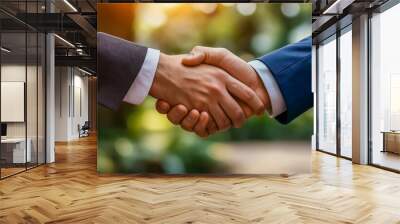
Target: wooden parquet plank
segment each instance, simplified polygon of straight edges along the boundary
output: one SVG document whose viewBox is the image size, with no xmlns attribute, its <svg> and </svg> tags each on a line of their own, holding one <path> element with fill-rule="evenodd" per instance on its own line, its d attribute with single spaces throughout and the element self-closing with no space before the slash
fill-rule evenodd
<svg viewBox="0 0 400 224">
<path fill-rule="evenodd" d="M 0 182 L 0 223 L 119 223 L 188 223 L 308 223 L 400 223 L 400 175 L 368 166 L 355 165 L 348 161 L 318 152 L 312 152 L 313 173 L 286 177 L 282 176 L 252 176 L 210 177 L 204 176 L 172 177 L 154 176 L 150 177 L 118 175 L 105 176 L 96 174 L 96 141 L 93 136 L 67 144 L 58 144 L 56 152 L 57 163 L 43 166 L 4 180 Z"/>
</svg>

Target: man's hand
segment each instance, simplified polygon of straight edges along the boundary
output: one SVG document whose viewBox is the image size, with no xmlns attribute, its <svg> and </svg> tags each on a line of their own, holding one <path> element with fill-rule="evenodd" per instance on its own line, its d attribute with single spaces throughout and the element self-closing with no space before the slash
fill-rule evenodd
<svg viewBox="0 0 400 224">
<path fill-rule="evenodd" d="M 228 73 L 248 86 L 256 92 L 259 98 L 268 109 L 270 109 L 270 103 L 268 94 L 261 80 L 252 67 L 240 58 L 225 49 L 221 48 L 195 47 L 192 51 L 190 55 L 188 55 L 182 59 L 182 63 L 188 66 L 196 66 L 202 63 L 213 65 L 221 68 L 228 72 Z M 213 123 L 211 119 L 209 119 L 208 130 L 203 130 L 204 124 L 202 123 L 196 124 L 197 120 L 199 120 L 200 114 L 189 110 L 181 105 L 176 106 L 171 109 L 171 106 L 167 103 L 159 100 L 156 107 L 159 112 L 167 115 L 169 120 L 177 120 L 176 117 L 185 122 L 180 123 L 185 130 L 194 130 L 198 135 L 203 137 L 216 131 L 212 129 Z M 247 118 L 254 114 L 261 114 L 257 111 L 255 111 L 246 106 L 245 102 L 240 102 L 240 105 L 245 113 Z M 192 117 L 188 120 L 192 122 L 185 121 L 188 116 Z M 203 119 L 203 123 L 206 115 L 202 115 Z"/>
<path fill-rule="evenodd" d="M 219 67 L 227 72 L 232 76 L 246 85 L 255 91 L 260 99 L 266 107 L 270 107 L 269 97 L 267 92 L 262 82 L 262 81 L 256 73 L 255 70 L 242 59 L 234 54 L 228 50 L 224 48 L 214 48 L 199 46 L 193 48 L 191 53 L 182 59 L 182 64 L 189 66 L 196 66 L 203 63 Z M 255 110 L 253 113 L 257 113 Z"/>
<path fill-rule="evenodd" d="M 191 132 L 195 132 L 198 136 L 202 137 L 206 137 L 211 134 L 207 127 L 209 122 L 213 122 L 208 113 L 204 112 L 199 113 L 196 109 L 191 110 L 190 113 L 186 107 L 181 105 L 174 106 L 171 110 L 171 106 L 166 102 L 162 100 L 158 100 L 156 104 L 156 108 L 159 113 L 166 114 L 168 118 L 171 122 L 175 124 L 179 124 L 183 129 Z M 215 126 L 215 130 L 211 130 L 214 134 L 217 130 Z"/>
<path fill-rule="evenodd" d="M 197 111 L 191 112 L 183 119 L 169 119 L 176 124 L 186 121 L 185 124 L 199 121 L 210 120 L 210 116 L 215 121 L 216 125 L 212 126 L 213 122 L 208 122 L 210 130 L 222 129 L 223 130 L 231 127 L 232 122 L 235 127 L 240 127 L 245 120 L 245 114 L 235 99 L 240 99 L 248 105 L 255 111 L 261 113 L 264 109 L 264 105 L 253 90 L 229 75 L 225 71 L 214 66 L 204 64 L 194 67 L 190 67 L 182 65 L 183 55 L 172 56 L 161 54 L 153 83 L 150 89 L 150 95 L 160 100 L 163 100 L 169 104 L 174 106 L 180 104 L 184 106 L 186 110 L 196 109 Z M 207 112 L 208 114 L 200 117 L 201 112 Z M 202 132 L 202 129 L 197 132 Z M 197 127 L 196 130 L 201 128 Z"/>
</svg>

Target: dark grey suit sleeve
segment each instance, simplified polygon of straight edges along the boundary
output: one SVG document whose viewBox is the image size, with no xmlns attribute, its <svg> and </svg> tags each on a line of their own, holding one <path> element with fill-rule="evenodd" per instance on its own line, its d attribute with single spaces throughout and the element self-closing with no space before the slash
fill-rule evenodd
<svg viewBox="0 0 400 224">
<path fill-rule="evenodd" d="M 107 107 L 114 110 L 118 109 L 124 97 L 128 91 L 140 70 L 142 66 L 147 53 L 147 48 L 119 38 L 111 35 L 99 32 L 97 35 L 97 62 L 98 84 L 98 102 Z"/>
</svg>

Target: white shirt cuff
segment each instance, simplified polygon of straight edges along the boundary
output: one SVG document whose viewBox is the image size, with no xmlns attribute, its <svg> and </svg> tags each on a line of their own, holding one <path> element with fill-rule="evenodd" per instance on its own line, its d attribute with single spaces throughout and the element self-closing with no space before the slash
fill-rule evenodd
<svg viewBox="0 0 400 224">
<path fill-rule="evenodd" d="M 253 60 L 248 63 L 249 65 L 253 67 L 263 82 L 266 89 L 269 95 L 270 100 L 271 104 L 271 111 L 268 111 L 271 117 L 275 117 L 281 114 L 287 110 L 285 101 L 282 94 L 280 89 L 276 81 L 268 67 L 265 64 L 258 60 Z"/>
<path fill-rule="evenodd" d="M 128 103 L 137 105 L 142 103 L 148 94 L 150 90 L 154 78 L 158 63 L 160 55 L 160 51 L 155 49 L 148 48 L 145 59 L 141 68 L 137 76 L 124 98 L 123 101 Z"/>
</svg>

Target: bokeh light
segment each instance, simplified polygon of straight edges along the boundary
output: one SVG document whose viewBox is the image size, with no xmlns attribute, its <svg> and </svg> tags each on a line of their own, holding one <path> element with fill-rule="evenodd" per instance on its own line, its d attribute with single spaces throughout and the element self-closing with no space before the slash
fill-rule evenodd
<svg viewBox="0 0 400 224">
<path fill-rule="evenodd" d="M 171 135 L 167 132 L 158 132 L 156 133 L 150 133 L 146 135 L 144 135 L 140 142 L 143 147 L 150 150 L 153 154 L 159 155 L 165 150 L 166 150 L 168 146 L 171 142 Z"/>
<path fill-rule="evenodd" d="M 196 3 L 191 5 L 198 9 L 204 13 L 209 14 L 214 13 L 217 8 L 217 3 Z"/>
<path fill-rule="evenodd" d="M 136 149 L 132 142 L 129 139 L 125 138 L 119 138 L 115 140 L 114 145 L 115 148 L 117 153 L 122 157 L 134 157 L 136 153 Z"/>
<path fill-rule="evenodd" d="M 284 15 L 289 18 L 292 18 L 297 16 L 298 14 L 299 16 L 300 8 L 300 7 L 298 3 L 283 3 L 281 6 L 281 10 Z"/>
<path fill-rule="evenodd" d="M 147 7 L 143 8 L 143 11 L 139 11 L 138 14 L 138 16 L 143 23 L 151 28 L 157 28 L 166 23 L 167 17 L 163 8 L 161 7 L 154 6 L 150 7 Z M 173 7 L 174 5 L 166 5 L 164 6 L 168 6 L 164 8 L 166 8 Z"/>
<path fill-rule="evenodd" d="M 256 10 L 257 6 L 256 3 L 238 3 L 236 6 L 237 10 L 241 15 L 245 16 L 249 16 L 253 14 Z"/>
<path fill-rule="evenodd" d="M 252 37 L 251 44 L 253 50 L 259 54 L 261 54 L 265 52 L 269 52 L 272 48 L 274 45 L 272 37 L 267 33 L 259 33 Z"/>
</svg>

